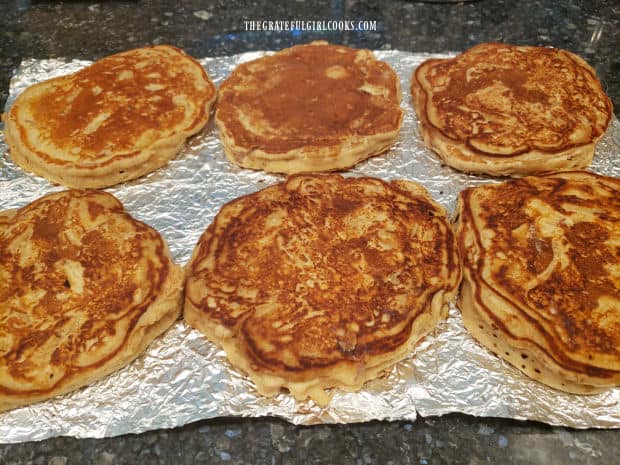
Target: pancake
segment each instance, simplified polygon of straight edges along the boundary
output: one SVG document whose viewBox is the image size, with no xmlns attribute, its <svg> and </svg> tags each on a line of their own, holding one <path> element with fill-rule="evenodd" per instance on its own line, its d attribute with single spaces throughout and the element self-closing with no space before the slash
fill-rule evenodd
<svg viewBox="0 0 620 465">
<path fill-rule="evenodd" d="M 19 95 L 5 118 L 5 134 L 12 159 L 23 168 L 56 183 L 69 187 L 86 188 L 102 188 L 139 177 L 155 170 L 164 165 L 177 154 L 187 138 L 201 130 L 207 123 L 217 93 L 201 65 L 182 51 L 172 46 L 163 45 L 137 49 L 107 57 L 73 74 L 52 79 L 29 87 Z"/>
<path fill-rule="evenodd" d="M 455 238 L 442 207 L 432 201 L 424 187 L 409 181 L 387 182 L 372 178 L 344 178 L 335 174 L 293 175 L 287 181 L 237 199 L 225 205 L 199 240 L 189 264 L 184 309 L 185 321 L 224 349 L 230 362 L 253 380 L 259 393 L 271 397 L 286 387 L 298 401 L 310 397 L 321 406 L 329 402 L 330 396 L 325 390 L 334 387 L 354 391 L 411 353 L 412 347 L 447 315 L 447 302 L 455 296 L 461 273 Z"/>
<path fill-rule="evenodd" d="M 18 210 L 0 212 L 0 411 L 58 396 L 93 382 L 126 365 L 143 351 L 151 341 L 168 328 L 180 316 L 184 275 L 181 267 L 174 264 L 164 241 L 156 231 L 131 217 L 116 198 L 105 192 L 70 190 L 45 196 Z"/>
<path fill-rule="evenodd" d="M 267 56 L 238 66 L 221 86 L 215 118 L 226 155 L 231 162 L 246 168 L 291 174 L 308 171 L 328 171 L 348 168 L 363 160 L 384 152 L 394 144 L 402 124 L 403 112 L 400 107 L 401 94 L 399 79 L 389 65 L 376 59 L 370 51 L 353 49 L 318 41 L 282 50 L 271 56 Z"/>
<path fill-rule="evenodd" d="M 457 236 L 463 258 L 464 276 L 459 302 L 466 328 L 485 346 L 532 378 L 560 390 L 576 393 L 594 393 L 620 384 L 620 212 L 620 180 L 584 171 L 570 171 L 527 177 L 498 184 L 467 189 L 460 194 Z"/>
<path fill-rule="evenodd" d="M 419 129 L 426 145 L 440 156 L 447 165 L 461 171 L 497 175 L 521 176 L 555 170 L 567 170 L 587 167 L 592 160 L 596 144 L 606 131 L 612 115 L 612 105 L 596 77 L 595 72 L 582 58 L 568 51 L 552 48 L 486 43 L 474 47 L 451 59 L 428 59 L 414 71 L 411 86 L 413 104 L 419 120 Z"/>
</svg>

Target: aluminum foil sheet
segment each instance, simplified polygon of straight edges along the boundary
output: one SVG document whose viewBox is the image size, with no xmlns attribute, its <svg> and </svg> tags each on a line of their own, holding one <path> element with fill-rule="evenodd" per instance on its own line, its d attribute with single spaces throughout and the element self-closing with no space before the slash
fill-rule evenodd
<svg viewBox="0 0 620 465">
<path fill-rule="evenodd" d="M 369 382 L 359 393 L 336 392 L 329 406 L 321 409 L 311 402 L 299 403 L 286 393 L 267 399 L 256 394 L 251 382 L 227 363 L 225 354 L 196 331 L 189 328 L 180 320 L 132 364 L 92 385 L 59 398 L 0 414 L 0 443 L 45 439 L 52 436 L 103 437 L 178 426 L 198 420 L 221 416 L 278 416 L 296 424 L 347 423 L 375 420 L 414 420 L 418 414 L 424 416 L 461 412 L 474 415 L 536 420 L 559 426 L 609 428 L 620 427 L 620 388 L 593 396 L 567 395 L 532 381 L 476 343 L 464 328 L 458 310 L 452 305 L 448 317 L 416 349 L 410 357 L 395 366 L 385 377 Z M 140 179 L 107 189 L 121 200 L 132 215 L 161 231 L 178 263 L 187 263 L 198 238 L 225 202 L 283 180 L 285 177 L 242 169 L 228 163 L 212 123 L 203 133 L 191 139 L 178 157 L 163 168 Z M 399 142 L 387 153 L 360 164 L 346 175 L 368 175 L 386 179 L 411 179 L 422 183 L 451 213 L 455 207 L 457 193 L 465 187 L 498 181 L 493 178 L 463 174 L 444 166 L 423 145 L 417 131 L 415 115 L 410 104 L 409 82 L 413 69 L 427 58 L 452 56 L 380 51 L 376 55 L 392 65 L 401 78 L 405 116 Z M 6 155 L 6 143 L 0 138 L 0 209 L 19 207 L 47 193 L 63 189 L 22 171 Z M 26 86 L 45 79 L 72 72 L 89 63 L 83 61 L 31 60 L 23 62 L 12 82 L 7 107 Z M 616 118 L 598 148 L 592 170 L 620 178 L 620 124 Z M 263 55 L 264 51 L 227 57 L 207 58 L 200 60 L 217 86 L 238 64 Z"/>
</svg>

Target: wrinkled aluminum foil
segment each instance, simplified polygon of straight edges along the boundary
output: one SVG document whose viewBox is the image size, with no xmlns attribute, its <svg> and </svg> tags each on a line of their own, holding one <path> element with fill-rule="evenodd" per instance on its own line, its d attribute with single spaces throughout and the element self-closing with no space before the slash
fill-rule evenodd
<svg viewBox="0 0 620 465">
<path fill-rule="evenodd" d="M 258 396 L 249 380 L 228 364 L 224 353 L 180 320 L 131 365 L 83 389 L 55 399 L 0 414 L 0 443 L 43 439 L 55 436 L 104 437 L 183 425 L 193 421 L 220 416 L 278 416 L 296 424 L 347 423 L 375 420 L 414 420 L 417 414 L 425 416 L 462 412 L 474 415 L 526 419 L 579 428 L 620 428 L 620 387 L 592 397 L 565 394 L 532 381 L 476 343 L 463 327 L 459 311 L 452 305 L 447 319 L 419 344 L 411 356 L 397 365 L 385 377 L 369 382 L 359 393 L 336 392 L 329 406 L 321 409 L 311 402 L 297 403 L 285 392 L 272 399 Z M 212 122 L 203 133 L 191 139 L 178 157 L 163 168 L 140 179 L 107 189 L 121 200 L 132 215 L 156 228 L 166 239 L 177 262 L 186 264 L 199 237 L 225 202 L 283 180 L 285 177 L 242 169 L 228 163 Z M 466 187 L 497 181 L 488 177 L 463 174 L 442 165 L 438 158 L 425 149 L 417 132 L 416 119 L 410 103 L 409 83 L 412 71 L 425 59 L 452 55 L 414 54 L 396 51 L 380 51 L 376 55 L 392 65 L 401 78 L 405 116 L 399 141 L 388 153 L 361 163 L 349 172 L 387 179 L 408 179 L 420 182 L 452 213 L 458 192 Z M 47 193 L 63 189 L 22 171 L 6 155 L 6 143 L 0 138 L 0 210 L 19 207 Z M 26 86 L 45 79 L 72 72 L 89 63 L 84 61 L 24 60 L 11 85 L 7 107 Z M 620 178 L 620 124 L 616 118 L 598 148 L 591 170 Z M 263 51 L 228 57 L 208 58 L 200 60 L 217 86 L 238 64 L 263 55 Z"/>
</svg>

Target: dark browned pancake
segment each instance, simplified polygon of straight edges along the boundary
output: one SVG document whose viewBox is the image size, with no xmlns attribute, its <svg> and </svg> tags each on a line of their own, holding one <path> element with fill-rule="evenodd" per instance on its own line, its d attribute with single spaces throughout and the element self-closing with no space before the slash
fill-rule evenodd
<svg viewBox="0 0 620 465">
<path fill-rule="evenodd" d="M 88 384 L 129 363 L 156 337 L 171 325 L 180 313 L 183 272 L 171 259 L 166 244 L 156 231 L 131 217 L 116 198 L 104 192 L 71 190 L 45 196 L 20 209 L 0 212 L 0 411 L 50 398 Z"/>
<path fill-rule="evenodd" d="M 388 64 L 377 60 L 370 51 L 353 49 L 319 41 L 294 47 L 239 65 L 221 86 L 215 119 L 218 125 L 225 151 L 230 161 L 244 167 L 275 172 L 289 173 L 336 170 L 352 166 L 358 162 L 387 150 L 395 141 L 402 123 L 403 113 L 400 107 L 400 83 L 398 77 Z"/>
<path fill-rule="evenodd" d="M 467 327 L 482 343 L 533 378 L 552 386 L 570 392 L 585 393 L 620 384 L 620 180 L 583 171 L 551 174 L 464 190 L 460 197 L 458 239 L 464 259 L 464 280 L 459 304 Z"/>
<path fill-rule="evenodd" d="M 263 395 L 275 395 L 285 386 L 298 399 L 309 397 L 324 405 L 329 399 L 324 390 L 332 386 L 357 391 L 364 383 L 409 354 L 414 344 L 427 334 L 446 313 L 446 302 L 454 296 L 460 279 L 460 263 L 454 236 L 443 209 L 431 200 L 426 190 L 416 183 L 404 181 L 387 182 L 372 178 L 344 178 L 338 175 L 296 175 L 284 182 L 235 200 L 224 206 L 199 241 L 189 265 L 184 312 L 185 320 L 224 348 L 231 363 L 248 373 Z"/>
<path fill-rule="evenodd" d="M 592 161 L 595 145 L 605 132 L 612 116 L 612 106 L 593 70 L 581 57 L 567 51 L 553 48 L 488 43 L 478 45 L 451 59 L 430 59 L 415 69 L 411 85 L 414 106 L 419 119 L 419 129 L 426 145 L 436 152 L 447 164 L 459 170 L 497 175 L 525 175 L 560 169 L 584 168 Z"/>
</svg>

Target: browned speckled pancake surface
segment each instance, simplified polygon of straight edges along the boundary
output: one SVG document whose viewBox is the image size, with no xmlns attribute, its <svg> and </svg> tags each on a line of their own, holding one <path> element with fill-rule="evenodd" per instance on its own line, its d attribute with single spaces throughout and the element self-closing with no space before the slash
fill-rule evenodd
<svg viewBox="0 0 620 465">
<path fill-rule="evenodd" d="M 131 50 L 104 58 L 73 74 L 56 78 L 31 86 L 18 96 L 5 119 L 7 140 L 13 160 L 25 169 L 45 177 L 54 182 L 71 187 L 104 187 L 140 176 L 161 166 L 176 154 L 187 137 L 199 131 L 207 122 L 217 93 L 201 65 L 182 51 L 172 46 L 162 45 Z"/>
<path fill-rule="evenodd" d="M 45 196 L 20 209 L 0 213 L 0 410 L 49 398 L 87 384 L 125 365 L 140 353 L 150 341 L 166 329 L 179 315 L 183 275 L 182 270 L 171 259 L 164 241 L 156 231 L 131 217 L 116 198 L 104 192 L 71 190 Z"/>
<path fill-rule="evenodd" d="M 414 105 L 419 119 L 419 128 L 426 144 L 448 164 L 459 170 L 500 175 L 524 175 L 556 169 L 585 168 L 593 157 L 595 143 L 601 138 L 610 122 L 612 107 L 591 67 L 577 55 L 560 49 L 491 43 L 478 45 L 451 59 L 434 59 L 426 61 L 415 70 L 411 86 Z"/>
<path fill-rule="evenodd" d="M 221 86 L 215 119 L 219 127 L 227 156 L 231 161 L 244 167 L 287 173 L 335 170 L 351 166 L 359 161 L 382 152 L 394 143 L 402 122 L 403 113 L 400 107 L 400 84 L 397 76 L 388 64 L 377 60 L 370 51 L 353 49 L 324 42 L 314 42 L 282 50 L 276 54 L 239 65 Z"/>
<path fill-rule="evenodd" d="M 468 296 L 464 315 L 466 324 L 477 334 L 477 325 L 491 326 L 496 346 L 491 348 L 527 373 L 535 376 L 551 366 L 555 371 L 555 375 L 571 383 L 594 387 L 620 385 L 620 180 L 583 171 L 552 174 L 466 190 L 462 193 L 459 222 L 459 242 L 463 252 Z M 520 348 L 533 349 L 536 360 L 512 362 L 507 351 L 499 351 L 499 339 L 504 339 L 518 352 Z M 538 376 L 544 382 L 554 385 L 554 381 Z"/>
<path fill-rule="evenodd" d="M 344 178 L 338 175 L 296 175 L 286 181 L 233 201 L 224 206 L 198 243 L 189 266 L 185 308 L 186 321 L 223 346 L 233 364 L 248 372 L 262 394 L 273 395 L 285 386 L 298 398 L 309 396 L 320 402 L 326 402 L 324 389 L 336 386 L 358 390 L 364 382 L 379 375 L 381 371 L 406 356 L 416 342 L 432 329 L 445 312 L 444 303 L 454 295 L 460 278 L 460 264 L 454 236 L 441 208 L 431 200 L 424 188 L 414 183 L 402 181 L 386 182 L 371 178 Z"/>
</svg>

